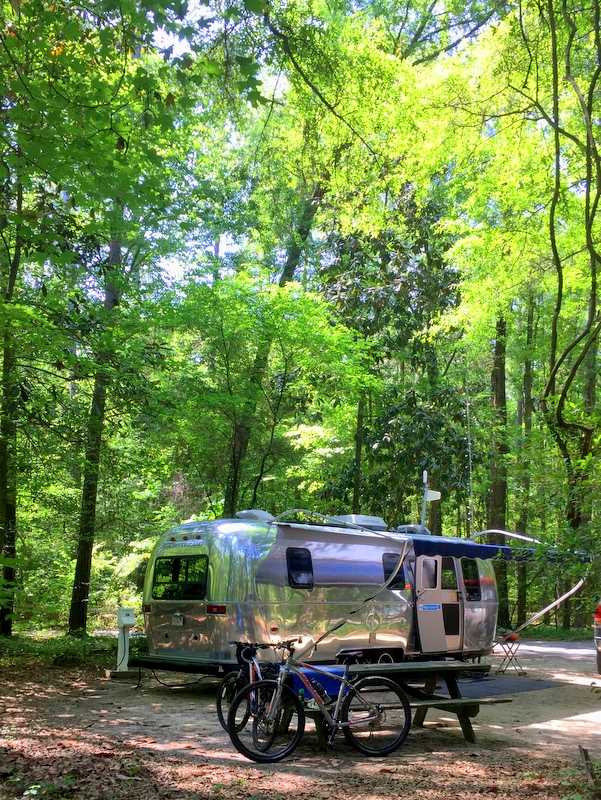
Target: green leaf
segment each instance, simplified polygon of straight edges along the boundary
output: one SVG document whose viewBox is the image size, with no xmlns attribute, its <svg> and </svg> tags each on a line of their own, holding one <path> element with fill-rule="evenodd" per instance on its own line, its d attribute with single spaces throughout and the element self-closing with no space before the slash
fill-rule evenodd
<svg viewBox="0 0 601 800">
<path fill-rule="evenodd" d="M 114 31 L 109 28 L 104 28 L 99 31 L 98 36 L 99 40 L 102 44 L 107 45 L 111 44 L 114 40 Z"/>
<path fill-rule="evenodd" d="M 158 166 L 163 165 L 164 159 L 157 152 L 152 150 L 149 147 L 146 151 L 147 158 L 149 162 Z"/>
<path fill-rule="evenodd" d="M 130 133 L 131 129 L 131 124 L 123 120 L 118 120 L 113 123 L 113 128 L 114 132 L 121 136 L 126 136 Z"/>
<path fill-rule="evenodd" d="M 258 63 L 253 59 L 248 57 L 238 56 L 235 59 L 241 73 L 246 76 L 250 76 L 254 75 L 258 72 L 260 68 Z"/>
<path fill-rule="evenodd" d="M 165 113 L 162 113 L 157 116 L 156 121 L 161 128 L 166 131 L 173 129 L 174 123 L 173 119 L 170 115 Z"/>
<path fill-rule="evenodd" d="M 251 104 L 255 108 L 260 105 L 267 105 L 270 101 L 256 90 L 254 89 L 249 91 L 246 97 Z"/>
<path fill-rule="evenodd" d="M 247 10 L 252 13 L 259 14 L 264 14 L 267 8 L 267 3 L 263 0 L 244 0 L 244 5 Z"/>
<path fill-rule="evenodd" d="M 202 67 L 206 73 L 211 75 L 220 76 L 224 74 L 224 69 L 222 63 L 214 59 L 207 59 L 202 62 Z"/>
<path fill-rule="evenodd" d="M 136 87 L 137 88 L 142 91 L 149 92 L 153 90 L 156 84 L 154 77 L 150 75 L 144 70 L 142 68 L 138 68 L 133 78 L 133 82 Z"/>
<path fill-rule="evenodd" d="M 239 91 L 243 91 L 247 89 L 257 89 L 258 86 L 262 85 L 262 81 L 256 79 L 252 77 L 250 77 L 245 80 L 236 82 L 236 85 Z"/>
<path fill-rule="evenodd" d="M 62 33 L 65 39 L 76 40 L 80 38 L 81 32 L 81 27 L 76 21 L 72 20 L 65 23 L 62 27 Z"/>
</svg>

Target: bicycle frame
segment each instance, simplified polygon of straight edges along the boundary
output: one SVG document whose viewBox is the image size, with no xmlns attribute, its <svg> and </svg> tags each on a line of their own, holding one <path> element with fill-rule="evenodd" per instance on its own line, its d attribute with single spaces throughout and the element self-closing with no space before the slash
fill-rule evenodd
<svg viewBox="0 0 601 800">
<path fill-rule="evenodd" d="M 288 676 L 293 674 L 297 676 L 310 695 L 313 701 L 317 704 L 317 708 L 329 724 L 334 727 L 343 727 L 339 721 L 341 704 L 346 690 L 350 687 L 350 683 L 345 675 L 340 676 L 316 665 L 311 665 L 310 670 L 323 674 L 338 681 L 340 684 L 333 708 L 332 714 L 322 698 L 314 688 L 309 679 L 302 670 L 303 666 L 309 668 L 309 665 L 301 661 L 296 661 L 291 655 L 281 669 L 278 677 L 278 681 L 285 682 Z"/>
<path fill-rule="evenodd" d="M 237 641 L 231 641 L 229 645 L 236 645 L 236 659 L 239 665 L 238 678 L 247 678 L 246 683 L 252 683 L 261 680 L 269 675 L 270 670 L 279 665 L 274 662 L 268 662 L 263 665 L 266 669 L 264 674 L 257 656 L 258 649 L 269 649 L 273 646 L 262 643 L 256 643 Z"/>
<path fill-rule="evenodd" d="M 279 707 L 282 695 L 282 688 L 291 674 L 296 675 L 317 705 L 317 707 L 309 710 L 318 710 L 331 728 L 331 732 L 328 738 L 332 741 L 338 729 L 351 726 L 352 722 L 340 722 L 340 715 L 341 707 L 345 694 L 345 690 L 352 689 L 352 683 L 347 677 L 346 672 L 342 675 L 338 675 L 320 666 L 307 663 L 299 659 L 295 659 L 291 652 L 281 667 L 277 678 L 278 690 L 273 696 L 267 712 L 269 717 L 273 718 Z M 320 673 L 334 679 L 340 683 L 338 693 L 332 711 L 328 708 L 303 671 L 303 668 L 308 668 L 315 672 Z M 282 643 L 278 646 L 286 646 L 286 643 Z M 378 714 L 373 714 L 375 720 Z"/>
</svg>

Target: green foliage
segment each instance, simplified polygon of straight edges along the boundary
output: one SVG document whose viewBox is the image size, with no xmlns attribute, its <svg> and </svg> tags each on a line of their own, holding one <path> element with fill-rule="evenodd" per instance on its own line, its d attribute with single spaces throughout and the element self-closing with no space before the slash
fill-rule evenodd
<svg viewBox="0 0 601 800">
<path fill-rule="evenodd" d="M 0 665 L 13 668 L 23 666 L 30 667 L 36 664 L 78 666 L 84 665 L 105 667 L 116 658 L 117 648 L 117 637 L 91 636 L 79 638 L 51 634 L 46 636 L 14 635 L 7 637 L 0 637 Z"/>
<path fill-rule="evenodd" d="M 0 133 L 0 278 L 5 346 L 2 412 L 10 464 L 1 486 L 16 482 L 18 516 L 16 622 L 20 627 L 64 625 L 75 561 L 89 418 L 95 378 L 101 370 L 108 387 L 96 503 L 95 542 L 90 608 L 101 617 L 120 604 L 136 604 L 146 555 L 159 531 L 184 519 L 222 513 L 238 435 L 244 442 L 238 505 L 348 511 L 358 485 L 362 510 L 384 515 L 390 522 L 412 521 L 420 511 L 415 499 L 422 468 L 444 496 L 437 525 L 447 534 L 487 526 L 493 464 L 501 434 L 509 452 L 501 458 L 508 489 L 507 522 L 566 550 L 582 549 L 593 557 L 587 593 L 601 586 L 598 517 L 598 425 L 595 273 L 598 262 L 598 167 L 596 67 L 599 55 L 593 11 L 525 5 L 518 11 L 497 3 L 412 4 L 407 14 L 388 2 L 353 4 L 237 2 L 187 11 L 180 3 L 96 3 L 92 9 L 33 1 L 0 3 L 3 129 Z M 506 318 L 507 425 L 500 433 L 490 391 L 496 319 Z M 528 586 L 530 606 L 561 593 L 577 564 L 566 571 L 546 567 Z M 168 288 L 160 269 L 166 265 L 186 276 Z M 102 299 L 108 281 L 120 303 L 109 310 Z M 561 51 L 563 83 L 554 85 L 553 60 Z M 116 241 L 123 256 L 117 266 L 108 260 Z M 518 581 L 509 576 L 513 607 Z M 571 616 L 583 616 L 584 596 Z M 0 608 L 12 591 L 1 587 Z"/>
<path fill-rule="evenodd" d="M 54 800 L 63 800 L 72 797 L 77 788 L 75 779 L 71 776 L 64 776 L 59 782 L 44 782 L 33 784 L 23 791 L 22 796 L 28 798 L 46 798 Z"/>
<path fill-rule="evenodd" d="M 292 283 L 282 288 L 267 284 L 259 285 L 242 276 L 210 284 L 195 284 L 188 287 L 180 318 L 180 331 L 174 341 L 178 366 L 168 394 L 174 407 L 188 410 L 171 419 L 171 429 L 175 434 L 176 459 L 186 458 L 190 477 L 184 491 L 194 503 L 189 512 L 219 514 L 221 483 L 233 427 L 240 423 L 252 428 L 250 451 L 244 467 L 242 504 L 252 506 L 263 496 L 274 502 L 269 486 L 287 468 L 292 469 L 302 455 L 296 438 L 294 451 L 290 445 L 291 429 L 327 416 L 336 398 L 351 396 L 365 381 L 361 373 L 361 346 L 342 325 L 332 325 L 328 308 L 320 299 Z M 187 505 L 183 496 L 179 502 L 184 514 Z M 321 356 L 318 362 L 313 356 L 318 351 Z M 260 364 L 261 380 L 256 379 Z"/>
<path fill-rule="evenodd" d="M 559 625 L 548 625 L 535 623 L 520 632 L 520 638 L 526 640 L 559 641 L 579 641 L 590 642 L 591 638 L 591 626 L 583 628 L 573 628 L 569 630 L 565 630 Z"/>
</svg>

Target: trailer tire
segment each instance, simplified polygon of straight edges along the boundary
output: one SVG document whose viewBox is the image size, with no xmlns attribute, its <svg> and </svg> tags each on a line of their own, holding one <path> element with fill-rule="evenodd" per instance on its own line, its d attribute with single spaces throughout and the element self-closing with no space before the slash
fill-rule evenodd
<svg viewBox="0 0 601 800">
<path fill-rule="evenodd" d="M 385 651 L 386 652 L 381 653 L 377 660 L 377 663 L 381 664 L 386 663 L 395 663 L 395 659 L 394 658 L 390 653 Z"/>
</svg>

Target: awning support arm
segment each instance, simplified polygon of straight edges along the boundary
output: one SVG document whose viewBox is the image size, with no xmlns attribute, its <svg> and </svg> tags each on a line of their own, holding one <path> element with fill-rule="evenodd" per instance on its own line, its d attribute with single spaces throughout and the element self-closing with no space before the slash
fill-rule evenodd
<svg viewBox="0 0 601 800">
<path fill-rule="evenodd" d="M 575 586 L 559 598 L 525 622 L 514 630 L 514 633 L 517 633 L 563 602 L 580 589 L 583 585 L 586 578 L 582 577 Z"/>
</svg>

